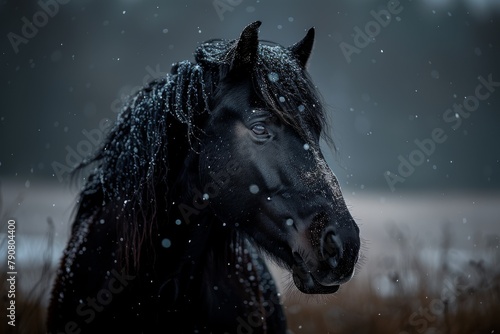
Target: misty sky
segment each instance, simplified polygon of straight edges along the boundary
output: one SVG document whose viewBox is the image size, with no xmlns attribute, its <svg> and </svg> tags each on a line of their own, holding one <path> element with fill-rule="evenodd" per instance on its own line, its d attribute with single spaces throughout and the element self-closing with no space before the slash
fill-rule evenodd
<svg viewBox="0 0 500 334">
<path fill-rule="evenodd" d="M 38 2 L 3 1 L 0 5 L 0 87 L 2 106 L 0 110 L 0 179 L 24 182 L 38 178 L 67 182 L 65 170 L 55 172 L 54 166 L 69 166 L 99 145 L 99 134 L 115 119 L 124 97 L 135 91 L 152 78 L 165 75 L 173 62 L 193 59 L 192 54 L 198 43 L 213 38 L 237 38 L 244 25 L 261 19 L 260 38 L 288 45 L 298 41 L 312 25 L 316 28 L 316 39 L 309 70 L 327 105 L 332 123 L 332 135 L 339 150 L 328 158 L 343 187 L 353 191 L 402 191 L 428 189 L 498 190 L 500 182 L 500 8 L 487 1 L 402 1 L 398 3 L 383 1 L 261 1 L 239 0 L 199 1 L 149 1 L 43 0 Z"/>
</svg>

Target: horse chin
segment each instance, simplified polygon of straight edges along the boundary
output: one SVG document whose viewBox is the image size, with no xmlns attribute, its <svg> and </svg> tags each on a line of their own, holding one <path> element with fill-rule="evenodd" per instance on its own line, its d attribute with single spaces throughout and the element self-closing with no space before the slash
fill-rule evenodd
<svg viewBox="0 0 500 334">
<path fill-rule="evenodd" d="M 303 293 L 308 294 L 332 294 L 338 291 L 341 285 L 323 285 L 316 280 L 312 274 L 308 273 L 305 276 L 304 273 L 293 272 L 292 275 L 294 283 L 299 290 Z"/>
<path fill-rule="evenodd" d="M 292 277 L 295 285 L 302 293 L 309 294 L 332 294 L 338 291 L 341 283 L 345 283 L 342 281 L 334 280 L 328 283 L 324 281 L 320 282 L 313 274 L 299 253 L 294 252 L 294 263 L 291 267 Z"/>
</svg>

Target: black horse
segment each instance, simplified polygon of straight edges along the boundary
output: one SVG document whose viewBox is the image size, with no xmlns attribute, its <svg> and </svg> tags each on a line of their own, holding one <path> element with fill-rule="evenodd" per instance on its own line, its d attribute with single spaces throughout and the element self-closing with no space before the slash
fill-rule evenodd
<svg viewBox="0 0 500 334">
<path fill-rule="evenodd" d="M 314 30 L 310 29 L 304 39 L 288 48 L 258 40 L 259 21 L 246 26 L 237 40 L 210 40 L 200 45 L 195 52 L 195 64 L 184 60 L 174 65 L 170 74 L 153 82 L 136 94 L 121 114 L 102 147 L 86 165 L 93 168 L 81 193 L 71 236 L 63 257 L 53 289 L 47 324 L 50 333 L 94 333 L 107 328 L 128 333 L 148 333 L 180 328 L 187 333 L 286 333 L 286 322 L 276 287 L 262 257 L 268 256 L 290 272 L 297 288 L 305 294 L 331 294 L 352 277 L 360 246 L 359 231 L 344 202 L 338 182 L 322 156 L 319 143 L 325 129 L 325 113 L 318 94 L 305 69 L 313 44 Z"/>
</svg>

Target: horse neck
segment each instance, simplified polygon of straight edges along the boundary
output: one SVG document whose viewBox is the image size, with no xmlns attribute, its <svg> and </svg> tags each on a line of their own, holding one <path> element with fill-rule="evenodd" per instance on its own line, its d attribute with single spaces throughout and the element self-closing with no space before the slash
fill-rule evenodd
<svg viewBox="0 0 500 334">
<path fill-rule="evenodd" d="M 206 308 L 216 307 L 222 303 L 217 299 L 215 291 L 221 290 L 230 291 L 235 298 L 234 304 L 242 304 L 238 307 L 245 307 L 242 300 L 253 301 L 254 307 L 263 303 L 259 282 L 261 274 L 265 270 L 252 245 L 234 229 L 222 225 L 221 221 L 211 214 L 205 214 L 191 222 L 192 226 L 187 226 L 191 231 L 183 236 L 187 245 L 177 259 L 180 269 L 172 272 L 165 279 L 166 284 L 162 290 L 161 295 L 169 300 L 169 304 L 181 304 L 188 300 L 198 300 Z M 252 276 L 252 281 L 248 279 Z"/>
</svg>

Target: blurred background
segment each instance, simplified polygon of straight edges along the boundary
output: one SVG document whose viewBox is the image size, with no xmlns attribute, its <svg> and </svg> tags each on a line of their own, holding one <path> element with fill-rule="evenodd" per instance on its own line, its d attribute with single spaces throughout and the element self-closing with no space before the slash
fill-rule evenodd
<svg viewBox="0 0 500 334">
<path fill-rule="evenodd" d="M 290 45 L 302 38 L 309 27 L 316 27 L 316 40 L 308 70 L 327 104 L 337 151 L 325 153 L 340 182 L 353 215 L 359 223 L 364 241 L 364 260 L 354 280 L 332 298 L 308 299 L 292 291 L 284 296 L 291 319 L 290 330 L 297 333 L 375 333 L 379 327 L 381 332 L 410 333 L 491 333 L 500 331 L 499 322 L 491 314 L 499 314 L 500 276 L 500 2 L 495 0 L 309 1 L 220 0 L 152 1 L 43 0 L 39 1 L 0 1 L 0 183 L 1 251 L 5 254 L 5 228 L 8 218 L 15 218 L 17 228 L 19 283 L 29 299 L 39 300 L 41 318 L 50 280 L 43 281 L 42 263 L 55 267 L 66 241 L 77 190 L 68 180 L 71 168 L 98 147 L 108 125 L 114 121 L 125 99 L 152 79 L 165 75 L 174 61 L 193 60 L 192 53 L 199 43 L 212 38 L 236 39 L 245 25 L 261 19 L 260 38 Z M 453 300 L 443 297 L 444 288 L 455 292 Z M 286 292 L 286 277 L 282 286 Z"/>
</svg>

